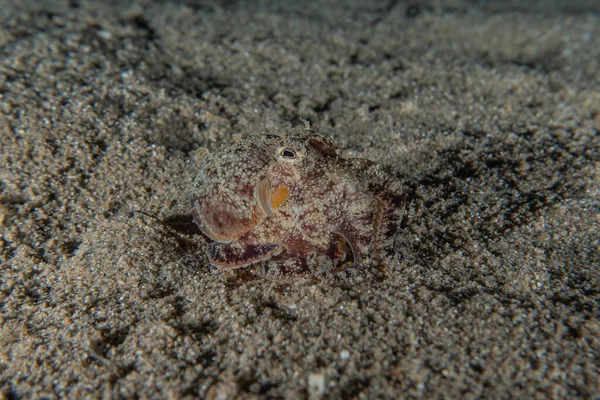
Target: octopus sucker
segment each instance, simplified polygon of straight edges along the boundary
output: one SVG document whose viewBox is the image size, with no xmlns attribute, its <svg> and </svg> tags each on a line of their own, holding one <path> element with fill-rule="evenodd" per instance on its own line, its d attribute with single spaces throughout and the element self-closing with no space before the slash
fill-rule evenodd
<svg viewBox="0 0 600 400">
<path fill-rule="evenodd" d="M 336 244 L 336 257 L 334 258 L 333 269 L 331 269 L 335 272 L 339 272 L 344 270 L 350 266 L 354 264 L 355 260 L 354 252 L 351 245 L 344 235 L 340 233 L 337 233 L 338 237 L 338 240 Z"/>
<path fill-rule="evenodd" d="M 270 196 L 271 188 L 268 179 L 262 179 L 257 183 L 255 190 L 255 196 L 258 200 L 265 215 L 270 215 L 273 211 L 270 202 Z"/>
<path fill-rule="evenodd" d="M 398 234 L 404 201 L 403 187 L 397 179 L 375 163 L 365 159 L 346 159 L 331 139 L 311 129 L 300 132 L 277 135 L 254 135 L 240 139 L 216 152 L 202 155 L 198 174 L 191 189 L 191 204 L 195 222 L 203 233 L 211 239 L 208 250 L 210 264 L 219 269 L 238 269 L 260 264 L 258 268 L 251 268 L 269 278 L 282 279 L 297 277 L 320 277 L 354 268 L 367 268 L 371 265 L 383 265 L 385 257 L 393 255 L 394 237 Z"/>
<path fill-rule="evenodd" d="M 271 195 L 269 199 L 269 203 L 271 207 L 271 209 L 276 209 L 278 208 L 285 202 L 289 195 L 289 190 L 285 187 L 278 187 Z"/>
<path fill-rule="evenodd" d="M 267 179 L 263 179 L 256 185 L 255 192 L 255 196 L 258 200 L 261 207 L 266 216 L 273 213 L 273 211 L 281 206 L 287 199 L 289 195 L 289 190 L 285 187 L 279 187 L 272 191 L 270 183 Z"/>
<path fill-rule="evenodd" d="M 221 246 L 215 243 L 210 249 L 209 258 L 212 265 L 220 269 L 235 269 L 242 268 L 271 259 L 285 252 L 286 248 L 278 245 L 246 246 Z"/>
</svg>

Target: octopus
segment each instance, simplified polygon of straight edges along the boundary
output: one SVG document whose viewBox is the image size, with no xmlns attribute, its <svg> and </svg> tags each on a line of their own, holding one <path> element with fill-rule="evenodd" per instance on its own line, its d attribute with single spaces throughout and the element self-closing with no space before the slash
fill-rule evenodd
<svg viewBox="0 0 600 400">
<path fill-rule="evenodd" d="M 213 153 L 205 152 L 199 163 L 199 170 L 189 193 L 194 222 L 208 239 L 208 256 L 210 264 L 220 270 L 231 270 L 260 265 L 264 275 L 277 278 L 316 277 L 345 270 L 349 267 L 383 265 L 393 250 L 394 239 L 400 229 L 405 197 L 401 183 L 379 165 L 366 159 L 342 157 L 340 150 L 330 138 L 314 130 L 308 128 L 300 132 L 277 135 L 254 135 L 238 141 Z"/>
</svg>

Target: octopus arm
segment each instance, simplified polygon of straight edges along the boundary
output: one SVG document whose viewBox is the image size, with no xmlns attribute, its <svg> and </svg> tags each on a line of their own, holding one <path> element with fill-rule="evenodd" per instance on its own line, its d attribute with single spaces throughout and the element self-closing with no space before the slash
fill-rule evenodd
<svg viewBox="0 0 600 400">
<path fill-rule="evenodd" d="M 212 243 L 210 247 L 209 259 L 211 264 L 217 268 L 230 269 L 242 268 L 250 265 L 269 260 L 276 256 L 285 252 L 285 247 L 277 244 L 243 244 L 238 241 L 233 243 Z"/>
<path fill-rule="evenodd" d="M 359 264 L 372 258 L 371 250 L 377 249 L 374 235 L 375 229 L 374 224 L 376 221 L 376 205 L 371 208 L 366 208 L 357 213 L 356 211 L 342 224 L 338 228 L 334 233 L 338 235 L 338 239 L 335 243 L 341 252 L 347 252 L 346 260 L 352 260 L 351 264 Z M 344 265 L 345 268 L 350 265 Z"/>
<path fill-rule="evenodd" d="M 244 267 L 261 262 L 270 260 L 275 257 L 288 252 L 289 248 L 286 238 L 288 234 L 288 221 L 290 216 L 284 212 L 274 212 L 266 217 L 255 226 L 246 232 L 234 241 L 229 243 L 219 242 L 212 243 L 210 249 L 209 258 L 212 265 L 220 268 L 235 269 Z"/>
</svg>

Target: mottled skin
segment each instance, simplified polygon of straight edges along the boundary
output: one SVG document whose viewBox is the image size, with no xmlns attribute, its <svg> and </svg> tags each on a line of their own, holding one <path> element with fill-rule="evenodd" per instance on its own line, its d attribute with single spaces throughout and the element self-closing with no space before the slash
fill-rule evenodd
<svg viewBox="0 0 600 400">
<path fill-rule="evenodd" d="M 320 269 L 339 271 L 351 265 L 362 265 L 381 262 L 386 249 L 391 250 L 403 211 L 404 196 L 399 182 L 377 165 L 365 159 L 344 159 L 330 139 L 312 130 L 300 133 L 281 135 L 256 135 L 239 141 L 228 147 L 204 157 L 191 191 L 192 210 L 195 222 L 204 234 L 211 238 L 209 257 L 211 264 L 219 268 L 232 269 L 240 268 L 264 261 L 270 276 L 281 277 L 322 275 Z"/>
</svg>

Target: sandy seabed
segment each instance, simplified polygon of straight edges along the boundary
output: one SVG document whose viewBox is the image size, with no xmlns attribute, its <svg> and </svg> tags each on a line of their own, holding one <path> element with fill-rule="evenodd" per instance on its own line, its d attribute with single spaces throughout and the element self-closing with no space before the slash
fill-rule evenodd
<svg viewBox="0 0 600 400">
<path fill-rule="evenodd" d="M 600 5 L 594 1 L 277 1 L 129 1 L 0 1 L 0 398 L 367 398 L 598 398 L 600 345 L 600 233 Z M 304 120 L 333 137 L 347 156 L 368 158 L 387 166 L 406 186 L 408 202 L 402 230 L 384 278 L 282 283 L 211 271 L 207 263 L 204 237 L 178 227 L 190 212 L 184 196 L 195 175 L 197 148 L 217 149 L 239 135 L 281 132 L 301 126 Z"/>
</svg>

